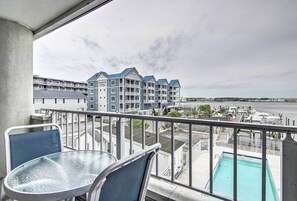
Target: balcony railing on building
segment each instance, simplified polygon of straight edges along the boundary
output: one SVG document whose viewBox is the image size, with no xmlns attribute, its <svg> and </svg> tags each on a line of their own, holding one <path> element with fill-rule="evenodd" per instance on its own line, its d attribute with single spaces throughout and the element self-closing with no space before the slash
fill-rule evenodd
<svg viewBox="0 0 297 201">
<path fill-rule="evenodd" d="M 203 193 L 205 195 L 225 200 L 237 200 L 238 196 L 237 165 L 240 156 L 250 153 L 260 158 L 262 173 L 260 184 L 262 190 L 261 199 L 266 201 L 266 167 L 268 166 L 267 159 L 276 158 L 280 159 L 280 141 L 274 138 L 276 136 L 287 136 L 290 141 L 291 137 L 291 133 L 297 133 L 297 128 L 288 126 L 251 124 L 246 123 L 209 120 L 147 116 L 113 113 L 87 112 L 48 109 L 44 109 L 46 113 L 51 115 L 52 121 L 61 125 L 63 132 L 64 143 L 66 147 L 77 150 L 88 149 L 97 149 L 107 151 L 117 155 L 119 159 L 141 149 L 155 142 L 159 142 L 164 146 L 156 159 L 153 173 L 154 177 L 188 188 L 194 191 Z M 233 163 L 232 167 L 233 175 L 233 193 L 231 198 L 214 191 L 214 178 L 217 164 L 220 159 L 218 152 L 223 152 L 221 150 L 230 152 L 233 156 Z M 281 180 L 275 181 L 278 198 L 281 197 Z M 250 132 L 251 136 L 259 136 L 248 141 L 247 142 L 241 132 Z M 135 118 L 142 122 L 140 127 L 135 127 L 134 122 Z M 133 111 L 138 108 L 134 104 L 134 108 L 125 108 L 125 111 Z M 202 175 L 196 175 L 199 169 L 203 171 Z M 281 169 L 284 169 L 284 163 L 281 163 Z M 201 159 L 200 163 L 194 162 Z"/>
</svg>

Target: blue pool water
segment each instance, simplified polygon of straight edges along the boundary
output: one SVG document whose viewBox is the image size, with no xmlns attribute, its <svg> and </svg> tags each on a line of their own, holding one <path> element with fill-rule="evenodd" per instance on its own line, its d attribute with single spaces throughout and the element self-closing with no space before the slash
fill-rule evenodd
<svg viewBox="0 0 297 201">
<path fill-rule="evenodd" d="M 244 157 L 244 159 L 239 156 L 237 166 L 237 190 L 238 200 L 249 201 L 256 201 L 261 200 L 261 170 L 261 160 L 256 158 Z M 213 186 L 214 192 L 230 197 L 233 197 L 233 158 L 232 154 L 223 153 L 220 161 L 216 168 L 214 176 Z M 268 164 L 267 163 L 266 174 L 266 200 L 271 201 L 279 201 L 278 196 L 276 192 L 274 182 L 272 177 L 270 171 Z"/>
</svg>

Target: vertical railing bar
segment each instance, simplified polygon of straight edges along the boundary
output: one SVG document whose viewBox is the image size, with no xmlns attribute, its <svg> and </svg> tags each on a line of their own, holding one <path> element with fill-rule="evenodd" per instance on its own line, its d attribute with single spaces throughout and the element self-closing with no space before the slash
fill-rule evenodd
<svg viewBox="0 0 297 201">
<path fill-rule="evenodd" d="M 51 123 L 54 123 L 53 115 L 54 117 L 54 111 L 52 111 L 52 113 L 50 115 Z"/>
<path fill-rule="evenodd" d="M 112 153 L 112 149 L 111 151 L 112 147 L 112 118 L 110 115 L 109 120 L 109 153 Z"/>
<path fill-rule="evenodd" d="M 133 154 L 133 120 L 134 119 L 130 118 L 130 125 L 129 123 L 130 129 L 130 153 L 129 151 L 130 155 Z"/>
<path fill-rule="evenodd" d="M 100 150 L 103 151 L 103 125 L 104 127 L 103 122 L 103 116 L 101 116 L 100 119 Z"/>
<path fill-rule="evenodd" d="M 234 161 L 233 166 L 233 200 L 236 201 L 237 201 L 237 128 L 234 128 L 234 145 L 233 143 L 234 150 L 233 155 L 234 153 L 233 158 Z"/>
<path fill-rule="evenodd" d="M 74 113 L 72 113 L 72 148 L 74 148 Z"/>
<path fill-rule="evenodd" d="M 60 113 L 56 112 L 55 111 L 56 116 L 55 114 L 55 123 L 58 124 L 58 114 Z"/>
<path fill-rule="evenodd" d="M 84 124 L 85 130 L 84 128 L 85 132 L 85 150 L 87 150 L 87 137 L 88 139 L 87 134 L 88 136 L 87 129 L 87 114 L 85 114 L 85 126 Z"/>
<path fill-rule="evenodd" d="M 94 114 L 92 117 L 92 150 L 96 149 L 95 148 L 95 120 L 96 116 Z"/>
<path fill-rule="evenodd" d="M 61 117 L 60 126 L 62 134 L 61 134 L 63 137 L 63 112 L 61 112 Z M 66 144 L 66 143 L 65 142 L 65 144 Z"/>
<path fill-rule="evenodd" d="M 210 161 L 209 167 L 210 187 L 210 193 L 213 193 L 213 127 L 214 126 L 210 125 L 210 140 L 209 138 L 210 142 L 209 147 L 210 147 L 209 158 L 210 158 L 209 163 Z"/>
<path fill-rule="evenodd" d="M 174 152 L 175 148 L 174 133 L 173 131 L 174 127 L 174 122 L 171 122 L 171 180 L 174 181 Z"/>
<path fill-rule="evenodd" d="M 122 136 L 123 134 L 121 130 L 121 125 L 122 119 L 123 118 L 120 117 L 116 118 L 116 132 L 115 136 L 116 140 L 116 155 L 119 160 L 122 158 Z"/>
<path fill-rule="evenodd" d="M 142 120 L 142 149 L 146 148 L 145 147 L 145 123 L 143 118 Z"/>
<path fill-rule="evenodd" d="M 193 181 L 192 172 L 192 124 L 189 124 L 189 186 L 192 187 L 192 179 Z"/>
<path fill-rule="evenodd" d="M 66 111 L 66 148 L 68 145 L 68 114 Z"/>
<path fill-rule="evenodd" d="M 78 125 L 77 123 L 78 132 L 77 130 L 78 137 L 77 140 L 78 138 L 78 150 L 80 150 L 80 115 L 78 112 L 77 116 L 78 115 L 77 119 L 78 123 L 77 121 Z"/>
<path fill-rule="evenodd" d="M 262 141 L 262 201 L 266 201 L 266 130 L 263 130 Z"/>
<path fill-rule="evenodd" d="M 155 129 L 156 127 L 156 142 L 159 143 L 160 142 L 158 128 L 158 122 L 156 119 L 155 123 L 156 123 Z M 159 167 L 158 169 L 159 165 L 159 157 L 157 156 L 159 156 L 157 153 L 156 158 L 156 176 L 160 175 L 159 174 L 159 170 L 158 172 Z"/>
</svg>

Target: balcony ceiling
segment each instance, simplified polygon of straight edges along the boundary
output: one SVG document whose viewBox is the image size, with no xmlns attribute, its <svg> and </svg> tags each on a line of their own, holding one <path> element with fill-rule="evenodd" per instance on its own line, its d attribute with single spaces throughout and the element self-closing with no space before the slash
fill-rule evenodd
<svg viewBox="0 0 297 201">
<path fill-rule="evenodd" d="M 0 0 L 0 18 L 10 20 L 16 22 L 25 26 L 32 30 L 34 35 L 34 39 L 39 38 L 56 29 L 96 9 L 102 6 L 111 1 L 112 0 Z"/>
</svg>

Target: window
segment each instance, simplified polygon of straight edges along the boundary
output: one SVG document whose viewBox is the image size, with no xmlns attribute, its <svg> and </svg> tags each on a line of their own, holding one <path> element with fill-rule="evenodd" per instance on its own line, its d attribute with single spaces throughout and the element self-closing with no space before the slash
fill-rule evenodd
<svg viewBox="0 0 297 201">
<path fill-rule="evenodd" d="M 84 103 L 86 103 L 86 99 L 84 99 Z"/>
<path fill-rule="evenodd" d="M 92 88 L 90 91 L 90 94 L 93 94 L 94 92 L 94 90 Z"/>
<path fill-rule="evenodd" d="M 110 84 L 113 86 L 117 83 L 116 82 L 115 80 L 111 80 Z"/>
<path fill-rule="evenodd" d="M 115 88 L 111 88 L 111 93 L 114 94 L 115 94 L 116 90 Z"/>
<path fill-rule="evenodd" d="M 111 105 L 111 110 L 115 110 L 115 108 L 116 108 L 114 104 Z"/>
<path fill-rule="evenodd" d="M 65 97 L 63 100 L 63 104 L 65 104 Z"/>
<path fill-rule="evenodd" d="M 93 87 L 94 85 L 94 83 L 92 82 L 90 82 L 90 87 Z"/>
<path fill-rule="evenodd" d="M 90 106 L 90 109 L 93 109 L 94 107 L 92 103 Z"/>
<path fill-rule="evenodd" d="M 115 102 L 115 98 L 116 100 L 115 96 L 111 96 L 111 101 L 114 102 Z"/>
<path fill-rule="evenodd" d="M 80 99 L 78 99 L 78 103 L 80 103 Z"/>
<path fill-rule="evenodd" d="M 55 97 L 55 104 L 57 104 L 57 99 Z"/>
<path fill-rule="evenodd" d="M 43 105 L 45 103 L 45 99 L 43 97 L 42 102 Z"/>
<path fill-rule="evenodd" d="M 90 100 L 93 101 L 94 99 L 94 97 L 90 97 Z M 100 96 L 100 98 L 101 98 L 101 97 Z"/>
</svg>

